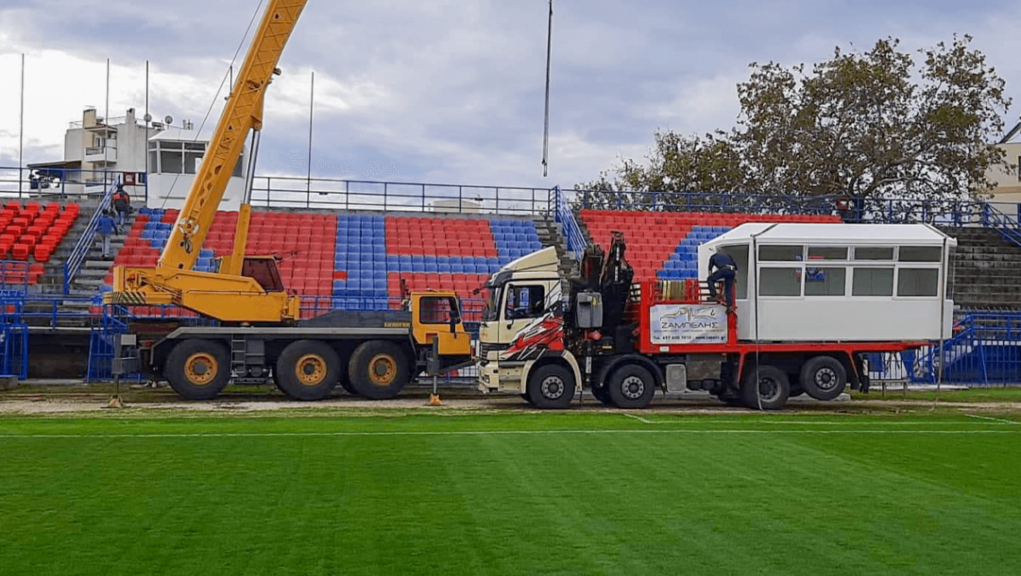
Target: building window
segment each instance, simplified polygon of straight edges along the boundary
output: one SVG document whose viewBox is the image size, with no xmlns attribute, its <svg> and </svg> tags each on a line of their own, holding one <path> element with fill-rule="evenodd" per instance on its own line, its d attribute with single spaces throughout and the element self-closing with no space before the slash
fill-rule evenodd
<svg viewBox="0 0 1021 576">
<path fill-rule="evenodd" d="M 545 288 L 539 284 L 529 286 L 515 286 L 508 290 L 506 301 L 506 319 L 511 320 L 537 318 L 542 316 L 545 311 Z"/>
<path fill-rule="evenodd" d="M 759 249 L 759 259 L 762 261 L 802 261 L 805 247 L 801 246 L 768 245 L 762 245 Z"/>
<path fill-rule="evenodd" d="M 900 268 L 898 272 L 898 285 L 897 294 L 901 297 L 933 297 L 937 296 L 939 270 L 935 268 L 927 269 Z"/>
<path fill-rule="evenodd" d="M 848 248 L 846 247 L 808 247 L 808 260 L 847 260 Z"/>
<path fill-rule="evenodd" d="M 892 297 L 893 293 L 893 268 L 854 268 L 853 272 L 852 291 L 852 296 L 860 296 L 867 297 L 871 296 L 888 297 Z"/>
<path fill-rule="evenodd" d="M 856 247 L 854 250 L 854 257 L 856 260 L 877 261 L 892 261 L 894 258 L 894 248 L 890 247 Z"/>
<path fill-rule="evenodd" d="M 809 267 L 806 269 L 805 288 L 805 296 L 844 296 L 846 289 L 846 269 L 829 267 L 825 268 L 817 268 Z"/>
<path fill-rule="evenodd" d="M 760 283 L 760 295 L 764 296 L 797 297 L 801 297 L 801 274 L 802 270 L 799 266 L 798 268 L 761 268 L 759 277 Z"/>
<path fill-rule="evenodd" d="M 899 262 L 940 262 L 942 254 L 942 247 L 916 247 L 906 246 L 900 248 L 899 257 Z"/>
</svg>

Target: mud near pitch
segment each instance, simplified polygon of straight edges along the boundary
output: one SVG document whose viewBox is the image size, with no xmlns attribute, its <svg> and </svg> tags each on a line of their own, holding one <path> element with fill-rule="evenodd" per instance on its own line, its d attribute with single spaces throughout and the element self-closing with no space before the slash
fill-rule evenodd
<svg viewBox="0 0 1021 576">
<path fill-rule="evenodd" d="M 486 396 L 464 389 L 442 393 L 444 405 L 439 407 L 427 405 L 428 394 L 422 389 L 409 390 L 398 399 L 371 401 L 339 393 L 329 400 L 314 402 L 292 401 L 271 389 L 255 391 L 248 389 L 230 390 L 215 401 L 184 401 L 167 388 L 121 387 L 120 396 L 124 402 L 124 408 L 110 409 L 108 403 L 117 391 L 112 385 L 67 385 L 61 386 L 25 386 L 17 390 L 0 394 L 0 415 L 70 415 L 131 414 L 143 416 L 207 415 L 326 416 L 394 415 L 423 412 L 529 413 L 540 412 L 517 396 Z M 815 414 L 846 415 L 917 413 L 936 409 L 979 414 L 1021 414 L 1021 402 L 933 402 L 929 400 L 852 400 L 846 395 L 834 402 L 820 402 L 804 397 L 791 399 L 785 410 L 771 414 Z M 762 414 L 753 410 L 725 406 L 707 393 L 659 394 L 651 406 L 643 410 L 627 411 L 605 406 L 586 394 L 572 406 L 571 411 L 628 414 L 640 416 L 648 414 L 721 415 Z"/>
</svg>

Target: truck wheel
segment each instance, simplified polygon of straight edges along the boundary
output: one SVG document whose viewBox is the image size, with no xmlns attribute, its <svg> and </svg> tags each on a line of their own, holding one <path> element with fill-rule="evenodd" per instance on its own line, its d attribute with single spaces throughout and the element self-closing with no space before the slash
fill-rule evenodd
<svg viewBox="0 0 1021 576">
<path fill-rule="evenodd" d="M 558 365 L 548 364 L 537 369 L 528 377 L 527 392 L 533 404 L 539 408 L 548 409 L 563 409 L 568 407 L 574 398 L 576 387 L 574 376 L 570 370 Z"/>
<path fill-rule="evenodd" d="M 194 400 L 207 400 L 215 398 L 226 386 L 230 379 L 230 358 L 224 346 L 218 342 L 200 339 L 189 339 L 181 342 L 175 346 L 168 356 L 165 365 L 164 372 L 172 389 L 185 399 Z"/>
<path fill-rule="evenodd" d="M 761 406 L 761 410 L 779 410 L 785 406 L 790 390 L 789 380 L 783 371 L 773 366 L 764 365 L 757 367 L 748 365 L 742 382 L 741 393 L 746 406 L 753 409 L 757 409 Z"/>
<path fill-rule="evenodd" d="M 617 369 L 608 380 L 606 384 L 611 401 L 617 407 L 625 409 L 638 409 L 647 407 L 655 395 L 655 381 L 652 375 L 646 368 L 633 364 L 629 364 Z"/>
<path fill-rule="evenodd" d="M 800 382 L 805 391 L 814 399 L 826 401 L 835 399 L 845 390 L 847 379 L 846 371 L 841 362 L 831 356 L 816 356 L 805 363 L 800 373 Z"/>
<path fill-rule="evenodd" d="M 595 398 L 605 405 L 610 405 L 612 404 L 607 387 L 605 385 L 601 387 L 592 387 L 591 390 L 592 393 Z"/>
<path fill-rule="evenodd" d="M 275 367 L 277 385 L 286 395 L 296 400 L 311 401 L 326 399 L 330 396 L 339 379 L 340 363 L 336 350 L 324 342 L 312 340 L 298 340 L 286 346 L 280 354 Z"/>
<path fill-rule="evenodd" d="M 348 366 L 350 383 L 355 393 L 369 399 L 387 399 L 395 397 L 400 393 L 409 381 L 409 364 L 401 347 L 393 342 L 376 340 L 363 343 L 355 349 Z"/>
</svg>

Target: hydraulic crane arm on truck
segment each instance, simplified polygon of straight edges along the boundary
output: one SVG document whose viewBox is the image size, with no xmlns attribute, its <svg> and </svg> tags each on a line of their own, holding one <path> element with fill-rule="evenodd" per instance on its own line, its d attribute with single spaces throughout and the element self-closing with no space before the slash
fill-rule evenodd
<svg viewBox="0 0 1021 576">
<path fill-rule="evenodd" d="M 279 280 L 275 257 L 245 257 L 251 208 L 247 198 L 240 209 L 232 255 L 221 259 L 219 271 L 214 273 L 192 271 L 249 133 L 261 130 L 265 94 L 274 74 L 278 74 L 277 64 L 307 0 L 271 0 L 251 44 L 234 86 L 168 241 L 155 268 L 114 268 L 113 290 L 106 298 L 106 303 L 143 306 L 176 305 L 224 322 L 249 323 L 271 323 L 298 320 L 300 304 L 298 297 L 287 294 Z"/>
</svg>

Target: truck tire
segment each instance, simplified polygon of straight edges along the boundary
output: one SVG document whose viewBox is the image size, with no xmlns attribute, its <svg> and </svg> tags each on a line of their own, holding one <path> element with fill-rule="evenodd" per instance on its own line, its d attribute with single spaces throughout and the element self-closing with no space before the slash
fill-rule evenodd
<svg viewBox="0 0 1021 576">
<path fill-rule="evenodd" d="M 191 400 L 209 400 L 214 398 L 228 385 L 230 378 L 230 358 L 225 347 L 218 342 L 201 339 L 187 339 L 177 344 L 168 355 L 163 371 L 172 389 L 183 398 Z"/>
<path fill-rule="evenodd" d="M 389 341 L 373 340 L 359 345 L 352 354 L 348 367 L 348 375 L 352 388 L 356 394 L 369 399 L 388 399 L 396 397 L 409 382 L 410 375 L 409 364 L 404 351 L 398 344 Z"/>
<path fill-rule="evenodd" d="M 529 376 L 527 387 L 527 394 L 535 406 L 544 409 L 563 409 L 569 407 L 574 397 L 576 389 L 576 384 L 574 376 L 570 370 L 561 366 L 553 364 L 548 364 L 535 369 Z"/>
<path fill-rule="evenodd" d="M 313 340 L 299 340 L 287 345 L 280 354 L 275 365 L 276 382 L 280 390 L 293 399 L 305 401 L 313 401 L 329 398 L 338 381 L 341 368 L 338 354 L 333 348 L 324 342 Z"/>
<path fill-rule="evenodd" d="M 785 372 L 773 366 L 766 365 L 758 366 L 750 365 L 746 368 L 742 382 L 741 393 L 746 407 L 765 410 L 778 410 L 784 407 L 788 398 L 790 389 L 789 381 Z"/>
<path fill-rule="evenodd" d="M 608 379 L 606 385 L 610 399 L 615 406 L 624 409 L 638 409 L 645 408 L 653 399 L 656 386 L 655 380 L 650 372 L 645 368 L 632 363 L 616 369 Z"/>
<path fill-rule="evenodd" d="M 814 399 L 826 401 L 835 399 L 844 392 L 847 382 L 847 375 L 846 370 L 841 362 L 831 356 L 816 356 L 807 361 L 802 368 L 800 376 L 800 382 L 805 391 Z"/>
<path fill-rule="evenodd" d="M 608 406 L 612 405 L 607 386 L 605 384 L 604 386 L 598 387 L 592 386 L 591 391 L 592 395 L 603 404 Z"/>
</svg>

